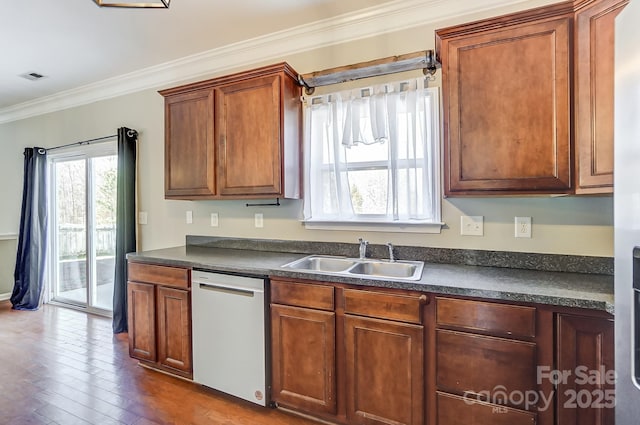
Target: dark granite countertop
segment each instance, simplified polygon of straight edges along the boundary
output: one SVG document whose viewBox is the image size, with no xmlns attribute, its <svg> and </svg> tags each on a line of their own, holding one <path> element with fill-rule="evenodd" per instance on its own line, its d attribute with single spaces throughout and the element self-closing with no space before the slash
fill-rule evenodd
<svg viewBox="0 0 640 425">
<path fill-rule="evenodd" d="M 223 272 L 237 273 L 256 276 L 274 276 L 345 283 L 373 287 L 398 288 L 444 294 L 476 297 L 489 299 L 536 303 L 560 306 L 594 309 L 614 313 L 613 275 L 550 271 L 546 271 L 454 264 L 445 264 L 426 262 L 420 281 L 384 280 L 342 276 L 310 272 L 302 272 L 283 269 L 282 265 L 303 257 L 308 254 L 300 253 L 187 245 L 178 247 L 127 254 L 129 260 Z"/>
</svg>

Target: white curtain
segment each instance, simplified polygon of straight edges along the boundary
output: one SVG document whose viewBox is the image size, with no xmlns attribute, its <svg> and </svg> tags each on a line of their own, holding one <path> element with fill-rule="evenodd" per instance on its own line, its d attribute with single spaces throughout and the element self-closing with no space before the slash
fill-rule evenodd
<svg viewBox="0 0 640 425">
<path fill-rule="evenodd" d="M 305 98 L 305 165 L 308 177 L 305 183 L 305 221 L 410 222 L 434 223 L 440 221 L 439 200 L 439 102 L 438 89 L 425 87 L 424 79 L 399 82 Z"/>
</svg>

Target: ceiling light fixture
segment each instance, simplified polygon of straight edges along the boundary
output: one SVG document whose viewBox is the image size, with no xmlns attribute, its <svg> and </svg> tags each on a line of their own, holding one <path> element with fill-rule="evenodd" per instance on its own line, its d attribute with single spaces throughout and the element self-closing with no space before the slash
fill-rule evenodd
<svg viewBox="0 0 640 425">
<path fill-rule="evenodd" d="M 93 0 L 99 7 L 109 7 L 132 8 L 169 8 L 170 0 L 151 0 L 138 2 L 136 1 L 110 0 Z"/>
</svg>

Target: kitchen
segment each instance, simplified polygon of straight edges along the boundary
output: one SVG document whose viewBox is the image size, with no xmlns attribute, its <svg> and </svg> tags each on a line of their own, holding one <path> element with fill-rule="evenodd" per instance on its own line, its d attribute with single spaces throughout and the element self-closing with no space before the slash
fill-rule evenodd
<svg viewBox="0 0 640 425">
<path fill-rule="evenodd" d="M 325 230 L 309 230 L 301 224 L 302 202 L 284 199 L 279 207 L 245 207 L 246 201 L 188 201 L 168 200 L 164 198 L 164 151 L 163 100 L 156 90 L 174 87 L 174 83 L 59 111 L 7 122 L 0 125 L 4 153 L 0 169 L 7 177 L 20 175 L 20 152 L 26 146 L 41 140 L 47 146 L 55 146 L 74 140 L 94 137 L 112 133 L 114 129 L 124 124 L 137 129 L 140 134 L 138 174 L 138 210 L 148 213 L 148 223 L 139 225 L 139 249 L 145 251 L 162 248 L 184 245 L 186 235 L 193 235 L 261 239 L 282 239 L 296 241 L 336 242 L 353 245 L 355 249 L 363 231 Z M 383 245 L 388 242 L 400 247 L 411 246 L 468 250 L 532 253 L 611 258 L 613 254 L 613 199 L 609 196 L 573 197 L 544 197 L 507 197 L 447 198 L 442 200 L 442 220 L 446 225 L 439 234 L 387 232 L 366 232 L 366 237 L 372 245 Z M 275 55 L 261 46 L 255 47 L 256 59 L 247 67 L 240 58 L 236 63 L 220 56 L 219 62 L 225 61 L 224 70 L 208 76 L 213 77 L 285 60 L 302 73 L 415 51 L 434 48 L 434 33 L 436 29 L 550 3 L 546 2 L 521 2 L 501 8 L 470 13 L 469 5 L 461 6 L 457 17 L 452 17 L 450 8 L 446 11 L 431 7 L 429 15 L 420 18 L 424 24 L 405 29 L 400 23 L 395 30 L 366 38 L 350 36 L 342 43 L 293 54 Z M 461 216 L 483 216 L 483 236 L 461 235 L 459 222 Z M 513 238 L 514 217 L 532 217 L 532 238 Z M 1 218 L 7 232 L 17 228 L 18 212 L 5 209 Z M 21 195 L 19 185 L 2 188 L 4 197 L 17 206 Z M 263 227 L 255 227 L 255 213 L 263 213 Z M 211 227 L 211 213 L 218 213 L 218 227 Z M 186 223 L 186 211 L 191 211 L 193 223 Z M 393 25 L 381 16 L 377 24 Z M 188 81 L 199 81 L 205 78 L 192 78 Z M 327 32 L 336 30 L 329 26 Z"/>
</svg>

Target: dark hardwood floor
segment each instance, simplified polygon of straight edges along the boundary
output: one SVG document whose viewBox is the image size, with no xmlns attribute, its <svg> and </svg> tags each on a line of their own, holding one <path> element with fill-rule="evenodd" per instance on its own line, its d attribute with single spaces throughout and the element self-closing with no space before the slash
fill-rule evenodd
<svg viewBox="0 0 640 425">
<path fill-rule="evenodd" d="M 140 367 L 134 359 L 129 358 L 127 334 L 113 335 L 109 319 L 59 307 L 47 305 L 34 312 L 11 310 L 10 302 L 0 302 L 0 424 L 61 424 L 65 425 L 88 424 L 133 424 L 138 425 L 159 424 L 234 425 L 312 425 L 317 423 L 273 409 L 267 409 L 220 394 L 195 384 Z"/>
</svg>

